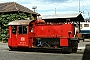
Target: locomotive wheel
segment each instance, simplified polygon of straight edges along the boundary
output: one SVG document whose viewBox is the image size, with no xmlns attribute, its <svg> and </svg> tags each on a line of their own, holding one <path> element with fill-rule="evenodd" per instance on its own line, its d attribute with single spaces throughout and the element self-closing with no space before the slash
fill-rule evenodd
<svg viewBox="0 0 90 60">
<path fill-rule="evenodd" d="M 77 48 L 74 48 L 73 51 L 75 53 L 77 53 Z"/>
<path fill-rule="evenodd" d="M 68 53 L 69 55 L 72 51 L 72 47 L 63 47 L 62 50 L 63 53 Z"/>
<path fill-rule="evenodd" d="M 78 42 L 76 40 L 75 45 L 73 49 L 73 52 L 76 53 L 77 53 L 78 46 Z"/>
</svg>

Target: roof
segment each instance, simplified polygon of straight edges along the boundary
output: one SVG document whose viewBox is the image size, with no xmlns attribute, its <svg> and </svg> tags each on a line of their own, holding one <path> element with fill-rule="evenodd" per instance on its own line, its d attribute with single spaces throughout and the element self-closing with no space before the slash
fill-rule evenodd
<svg viewBox="0 0 90 60">
<path fill-rule="evenodd" d="M 39 13 L 34 12 L 26 7 L 23 6 L 15 2 L 8 2 L 6 3 L 0 3 L 0 13 L 4 12 L 8 12 L 19 11 L 28 13 L 37 14 Z"/>
<path fill-rule="evenodd" d="M 62 14 L 50 15 L 44 15 L 43 14 L 42 19 L 47 19 L 60 18 L 74 18 L 78 16 L 79 14 L 80 13 L 77 13 L 73 14 Z"/>
<path fill-rule="evenodd" d="M 11 22 L 7 25 L 29 25 L 29 23 L 33 20 L 16 20 Z"/>
<path fill-rule="evenodd" d="M 72 20 L 70 19 L 75 20 L 76 18 L 77 21 L 81 20 L 85 20 L 84 19 L 81 13 L 75 13 L 71 14 L 62 14 L 50 15 L 44 15 L 43 14 L 42 19 L 46 20 L 50 20 L 53 19 L 51 20 L 55 19 L 59 19 L 64 20 L 64 19 L 68 19 Z"/>
</svg>

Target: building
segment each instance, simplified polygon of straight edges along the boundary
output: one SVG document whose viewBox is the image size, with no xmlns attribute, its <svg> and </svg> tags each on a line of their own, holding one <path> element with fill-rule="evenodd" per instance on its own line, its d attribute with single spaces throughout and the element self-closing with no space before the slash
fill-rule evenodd
<svg viewBox="0 0 90 60">
<path fill-rule="evenodd" d="M 49 15 L 43 15 L 42 18 L 44 20 L 47 22 L 51 21 L 54 22 L 65 22 L 67 18 L 68 19 L 71 21 L 84 21 L 84 19 L 81 13 L 74 13 L 72 14 L 61 14 Z"/>
<path fill-rule="evenodd" d="M 37 19 L 37 15 L 39 15 L 38 13 L 34 12 L 26 7 L 25 7 L 15 2 L 0 3 L 0 40 L 4 41 L 5 39 L 7 39 L 8 36 L 8 26 L 7 26 L 8 22 L 18 19 L 21 20 L 22 18 L 24 18 L 24 17 L 22 17 L 22 15 L 24 16 L 25 15 L 25 19 L 29 18 L 32 19 L 33 18 L 33 19 Z M 19 14 L 22 14 L 22 15 Z M 17 14 L 15 15 L 15 14 Z M 31 17 L 33 17 L 31 18 Z M 18 16 L 18 17 L 17 17 Z"/>
<path fill-rule="evenodd" d="M 27 15 L 31 13 L 35 20 L 37 17 L 37 15 L 41 15 L 39 14 L 35 12 L 34 12 L 28 8 L 21 5 L 15 2 L 8 2 L 6 3 L 0 3 L 0 13 L 9 13 L 22 12 L 26 13 Z"/>
</svg>

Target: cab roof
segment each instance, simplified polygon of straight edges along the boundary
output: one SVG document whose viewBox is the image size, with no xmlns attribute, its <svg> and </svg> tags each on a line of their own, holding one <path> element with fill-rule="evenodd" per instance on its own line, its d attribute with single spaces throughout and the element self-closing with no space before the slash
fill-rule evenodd
<svg viewBox="0 0 90 60">
<path fill-rule="evenodd" d="M 11 22 L 7 25 L 29 25 L 29 23 L 33 20 L 16 20 Z"/>
</svg>

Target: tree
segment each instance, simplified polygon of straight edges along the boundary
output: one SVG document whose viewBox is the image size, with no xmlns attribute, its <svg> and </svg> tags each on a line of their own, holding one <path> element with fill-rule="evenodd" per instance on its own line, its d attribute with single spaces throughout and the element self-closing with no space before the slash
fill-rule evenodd
<svg viewBox="0 0 90 60">
<path fill-rule="evenodd" d="M 0 41 L 7 41 L 8 35 L 8 23 L 15 20 L 27 20 L 25 19 L 30 18 L 32 21 L 33 17 L 32 14 L 28 14 L 28 15 L 24 13 L 11 13 L 7 14 L 9 13 L 5 14 L 7 13 L 3 13 L 1 14 L 0 15 Z"/>
</svg>

